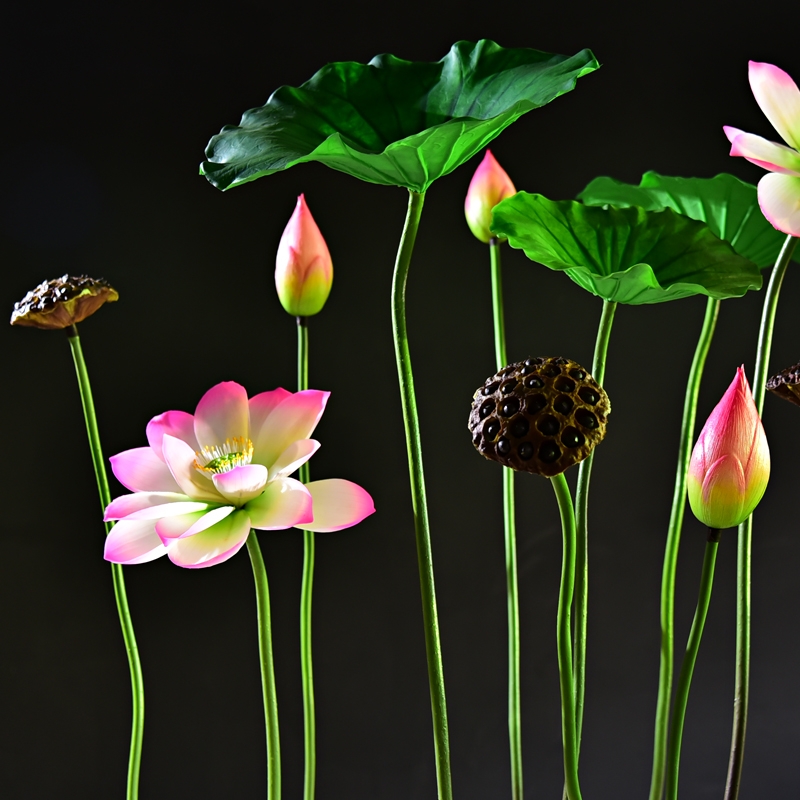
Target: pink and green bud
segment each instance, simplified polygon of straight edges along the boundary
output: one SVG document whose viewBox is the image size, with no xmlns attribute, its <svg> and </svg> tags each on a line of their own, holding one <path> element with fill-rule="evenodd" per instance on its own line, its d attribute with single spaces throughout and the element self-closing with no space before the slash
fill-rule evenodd
<svg viewBox="0 0 800 800">
<path fill-rule="evenodd" d="M 474 174 L 469 186 L 465 202 L 465 217 L 472 232 L 481 242 L 488 243 L 494 236 L 490 228 L 492 217 L 492 209 L 505 198 L 516 194 L 516 190 L 509 177 L 488 149 L 485 156 Z"/>
<path fill-rule="evenodd" d="M 750 516 L 764 494 L 770 474 L 770 454 L 765 433 L 742 367 L 739 367 L 733 381 L 703 427 L 693 451 L 689 467 L 687 485 L 689 502 L 695 516 L 711 529 L 722 529 L 737 526 Z"/>
<path fill-rule="evenodd" d="M 275 282 L 281 304 L 289 314 L 299 317 L 315 315 L 321 311 L 330 293 L 333 275 L 332 260 L 326 243 L 301 193 L 298 199 L 295 209 L 281 237 L 276 258 Z"/>
</svg>

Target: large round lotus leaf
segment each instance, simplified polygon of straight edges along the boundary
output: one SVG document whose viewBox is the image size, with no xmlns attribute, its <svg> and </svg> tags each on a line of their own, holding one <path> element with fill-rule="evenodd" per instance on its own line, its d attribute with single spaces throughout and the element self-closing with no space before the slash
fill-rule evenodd
<svg viewBox="0 0 800 800">
<path fill-rule="evenodd" d="M 578 196 L 583 203 L 590 205 L 640 206 L 648 210 L 670 208 L 693 219 L 705 222 L 715 235 L 729 242 L 739 255 L 749 259 L 762 268 L 773 265 L 786 238 L 785 234 L 775 229 L 761 213 L 758 203 L 756 187 L 724 172 L 710 179 L 696 178 L 668 177 L 651 171 L 644 174 L 638 186 L 621 182 L 608 177 L 595 178 Z"/>
<path fill-rule="evenodd" d="M 742 295 L 748 290 L 761 288 L 761 273 L 754 263 L 738 255 L 729 244 L 715 236 L 707 225 L 676 213 L 671 208 L 650 212 L 640 207 L 589 206 L 573 201 L 552 201 L 540 195 L 520 192 L 495 206 L 491 230 L 507 239 L 512 247 L 522 249 L 529 258 L 555 270 L 563 270 L 577 284 L 605 300 L 637 305 L 655 303 L 701 294 L 720 299 Z"/>
<path fill-rule="evenodd" d="M 245 112 L 239 126 L 227 126 L 210 140 L 200 171 L 218 188 L 225 189 L 312 160 L 373 183 L 402 186 L 423 193 L 435 179 L 450 172 L 476 154 L 518 117 L 573 89 L 577 79 L 599 67 L 589 49 L 568 57 L 527 48 L 505 49 L 486 39 L 475 43 L 460 41 L 439 62 L 409 62 L 387 54 L 375 57 L 367 64 L 344 62 L 329 64 L 298 88 L 283 86 L 275 91 L 264 106 Z"/>
</svg>

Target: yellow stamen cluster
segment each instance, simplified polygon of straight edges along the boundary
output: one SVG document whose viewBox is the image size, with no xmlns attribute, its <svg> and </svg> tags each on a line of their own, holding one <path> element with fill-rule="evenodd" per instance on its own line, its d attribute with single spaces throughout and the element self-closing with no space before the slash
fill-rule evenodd
<svg viewBox="0 0 800 800">
<path fill-rule="evenodd" d="M 239 466 L 251 464 L 254 447 L 252 441 L 243 437 L 226 438 L 224 444 L 204 447 L 195 453 L 197 457 L 194 463 L 195 468 L 208 476 L 228 472 Z"/>
</svg>

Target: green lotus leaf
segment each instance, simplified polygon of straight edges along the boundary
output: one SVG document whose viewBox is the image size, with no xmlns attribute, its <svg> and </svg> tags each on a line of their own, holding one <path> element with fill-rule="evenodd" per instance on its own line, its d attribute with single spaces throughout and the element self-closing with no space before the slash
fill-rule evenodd
<svg viewBox="0 0 800 800">
<path fill-rule="evenodd" d="M 563 270 L 576 283 L 588 291 L 606 300 L 635 305 L 656 303 L 701 294 L 720 299 L 743 295 L 747 290 L 760 288 L 762 281 L 758 266 L 735 252 L 731 245 L 715 236 L 707 225 L 676 213 L 670 208 L 650 212 L 640 207 L 587 206 L 575 201 L 552 201 L 540 195 L 520 192 L 497 205 L 493 211 L 492 231 L 507 238 L 512 247 L 522 249 L 529 258 L 555 270 Z"/>
<path fill-rule="evenodd" d="M 573 89 L 577 79 L 600 66 L 588 49 L 568 57 L 526 48 L 505 49 L 486 39 L 475 43 L 458 41 L 439 62 L 412 62 L 381 54 L 366 64 L 344 62 L 329 64 L 299 87 L 279 87 L 262 107 L 245 112 L 239 126 L 227 126 L 210 140 L 200 171 L 218 188 L 225 189 L 313 160 L 373 183 L 402 186 L 423 193 L 435 179 L 449 173 L 477 153 L 521 115 Z"/>
<path fill-rule="evenodd" d="M 737 253 L 762 268 L 774 265 L 786 237 L 766 220 L 759 208 L 756 187 L 728 174 L 720 174 L 711 179 L 668 177 L 651 171 L 644 174 L 638 186 L 621 182 L 608 177 L 595 178 L 577 197 L 587 205 L 639 206 L 649 210 L 670 208 L 679 213 L 706 223 L 713 233 L 721 239 L 729 242 Z"/>
</svg>

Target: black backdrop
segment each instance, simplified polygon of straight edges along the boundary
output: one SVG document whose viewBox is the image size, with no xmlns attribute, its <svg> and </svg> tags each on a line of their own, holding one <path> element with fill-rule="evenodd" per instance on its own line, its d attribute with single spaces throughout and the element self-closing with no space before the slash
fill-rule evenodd
<svg viewBox="0 0 800 800">
<path fill-rule="evenodd" d="M 438 60 L 455 40 L 485 38 L 567 54 L 589 46 L 604 65 L 569 94 L 520 119 L 492 147 L 519 188 L 568 199 L 601 173 L 635 183 L 643 171 L 707 177 L 726 170 L 755 183 L 762 170 L 728 155 L 723 123 L 775 138 L 747 87 L 747 59 L 774 62 L 800 79 L 795 13 L 789 3 L 762 4 L 739 16 L 729 7 L 698 3 L 537 4 L 330 3 L 316 8 L 241 0 L 238 4 L 79 3 L 48 10 L 28 2 L 5 12 L 2 60 L 2 287 L 6 310 L 40 280 L 67 272 L 105 276 L 122 296 L 81 326 L 106 455 L 144 444 L 145 422 L 166 409 L 192 410 L 204 391 L 220 380 L 237 380 L 252 393 L 295 383 L 295 329 L 274 294 L 272 274 L 277 242 L 300 191 L 305 195 L 333 253 L 336 275 L 330 303 L 311 325 L 311 385 L 334 393 L 317 432 L 323 446 L 312 462 L 313 476 L 355 479 L 373 494 L 378 512 L 353 530 L 318 537 L 314 621 L 318 727 L 318 798 L 389 799 L 435 797 L 432 738 L 413 529 L 389 319 L 390 274 L 406 205 L 405 190 L 366 184 L 316 164 L 304 165 L 223 194 L 196 174 L 208 138 L 283 83 L 297 85 L 330 60 L 366 60 L 383 51 L 414 60 Z M 5 327 L 0 348 L 5 404 L 0 612 L 2 727 L 1 793 L 7 798 L 123 797 L 129 733 L 129 684 L 73 368 L 64 335 Z M 421 413 L 451 735 L 455 795 L 461 800 L 508 797 L 504 573 L 499 468 L 474 454 L 465 425 L 472 392 L 493 369 L 487 250 L 466 229 L 461 204 L 478 157 L 429 190 L 408 285 L 409 328 Z M 648 791 L 657 675 L 660 574 L 684 385 L 705 302 L 698 298 L 656 306 L 618 308 L 605 383 L 614 405 L 609 437 L 596 453 L 591 510 L 591 582 L 588 683 L 581 775 L 586 798 L 643 798 Z M 265 795 L 265 754 L 251 570 L 245 552 L 210 570 L 180 570 L 165 559 L 125 570 L 145 675 L 147 707 L 141 790 L 142 798 L 253 798 Z M 796 560 L 800 554 L 793 504 L 800 412 L 769 395 L 764 417 L 773 455 L 773 475 L 755 527 L 752 703 L 742 798 L 796 797 L 800 746 Z M 562 771 L 554 622 L 562 540 L 552 491 L 545 480 L 526 475 L 518 481 L 525 779 L 529 797 L 559 797 Z M 712 602 L 688 711 L 681 775 L 686 800 L 721 797 L 727 762 L 733 688 L 735 541 L 731 531 L 723 535 Z M 505 248 L 509 357 L 563 354 L 589 365 L 601 303 L 566 279 Z M 302 540 L 294 530 L 260 535 L 271 583 L 286 799 L 301 796 L 302 726 L 297 623 Z M 701 424 L 743 362 L 751 376 L 762 293 L 724 303 L 699 402 Z M 687 514 L 679 565 L 676 648 L 681 651 L 691 622 L 705 538 L 703 527 Z M 796 361 L 798 276 L 793 266 L 783 290 L 772 360 L 773 371 Z"/>
</svg>

